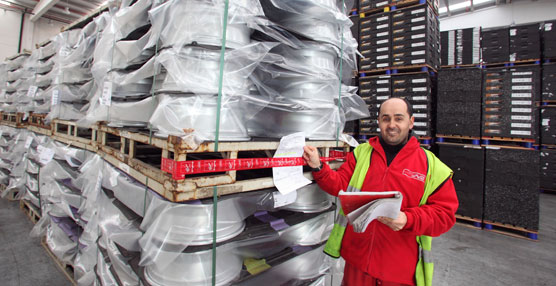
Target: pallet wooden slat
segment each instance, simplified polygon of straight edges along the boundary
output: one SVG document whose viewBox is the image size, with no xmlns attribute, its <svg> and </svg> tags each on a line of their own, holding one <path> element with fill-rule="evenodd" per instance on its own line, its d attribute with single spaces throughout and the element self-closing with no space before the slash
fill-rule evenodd
<svg viewBox="0 0 556 286">
<path fill-rule="evenodd" d="M 42 246 L 53 261 L 60 270 L 64 275 L 71 283 L 72 285 L 76 286 L 77 284 L 74 278 L 73 272 L 73 266 L 65 263 L 63 262 L 59 259 L 57 257 L 50 248 L 46 242 L 46 238 L 44 236 L 41 240 L 41 244 Z"/>
</svg>

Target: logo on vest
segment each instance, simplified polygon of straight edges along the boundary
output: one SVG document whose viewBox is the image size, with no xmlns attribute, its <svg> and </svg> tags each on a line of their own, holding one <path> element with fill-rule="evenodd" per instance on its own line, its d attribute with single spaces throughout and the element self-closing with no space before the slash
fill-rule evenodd
<svg viewBox="0 0 556 286">
<path fill-rule="evenodd" d="M 425 178 L 426 176 L 417 172 L 410 171 L 409 169 L 404 169 L 402 174 L 412 179 L 419 180 L 417 181 L 425 182 Z"/>
</svg>

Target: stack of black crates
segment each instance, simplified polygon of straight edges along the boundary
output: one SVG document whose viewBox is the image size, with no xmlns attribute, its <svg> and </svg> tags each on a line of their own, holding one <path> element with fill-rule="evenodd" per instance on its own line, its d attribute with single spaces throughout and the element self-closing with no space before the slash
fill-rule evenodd
<svg viewBox="0 0 556 286">
<path fill-rule="evenodd" d="M 541 128 L 540 132 L 541 142 L 541 158 L 540 156 L 541 172 L 540 185 L 541 189 L 549 191 L 553 193 L 556 192 L 556 20 L 545 22 L 541 27 L 542 38 L 543 42 L 543 49 L 544 63 L 542 67 L 542 90 L 541 121 Z"/>
<path fill-rule="evenodd" d="M 425 143 L 431 140 L 435 133 L 435 113 L 436 82 L 437 70 L 440 64 L 440 37 L 438 15 L 438 0 L 394 1 L 375 1 L 361 0 L 359 4 L 360 10 L 359 50 L 363 56 L 359 63 L 359 94 L 367 103 L 371 117 L 360 120 L 359 131 L 363 138 L 375 135 L 380 132 L 377 119 L 380 104 L 390 97 L 404 97 L 412 103 L 415 117 L 414 135 L 418 136 Z"/>
<path fill-rule="evenodd" d="M 480 43 L 481 30 L 478 26 L 474 28 L 471 28 L 454 30 L 441 32 L 441 65 L 446 66 L 477 65 L 481 65 L 481 41 Z"/>
<path fill-rule="evenodd" d="M 556 47 L 556 31 L 552 30 L 556 21 L 506 27 L 461 29 L 442 33 L 442 66 L 438 78 L 437 142 L 440 158 L 455 170 L 454 181 L 460 202 L 458 218 L 482 227 L 519 235 L 536 240 L 539 226 L 539 189 L 556 190 Z M 473 48 L 477 48 L 476 42 L 477 32 L 480 36 L 480 60 L 473 53 Z"/>
</svg>

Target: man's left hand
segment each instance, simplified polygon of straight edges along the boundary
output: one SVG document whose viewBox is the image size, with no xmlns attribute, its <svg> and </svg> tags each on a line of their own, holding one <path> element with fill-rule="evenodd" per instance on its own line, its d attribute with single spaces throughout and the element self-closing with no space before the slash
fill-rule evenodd
<svg viewBox="0 0 556 286">
<path fill-rule="evenodd" d="M 397 231 L 401 230 L 406 225 L 407 221 L 407 217 L 405 213 L 401 211 L 396 219 L 394 219 L 387 217 L 378 217 L 377 220 L 386 225 L 392 229 L 392 230 Z"/>
</svg>

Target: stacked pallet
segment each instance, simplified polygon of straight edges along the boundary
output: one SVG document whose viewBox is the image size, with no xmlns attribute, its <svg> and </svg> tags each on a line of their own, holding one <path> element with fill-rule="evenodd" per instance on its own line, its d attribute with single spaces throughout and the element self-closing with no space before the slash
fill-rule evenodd
<svg viewBox="0 0 556 286">
<path fill-rule="evenodd" d="M 367 105 L 371 117 L 359 120 L 360 135 L 366 136 L 380 133 L 377 120 L 379 107 L 382 102 L 391 97 L 403 97 L 409 100 L 414 107 L 416 122 L 413 133 L 426 141 L 434 136 L 434 128 L 436 80 L 436 70 L 439 66 L 440 37 L 436 6 L 428 1 L 395 1 L 388 6 L 383 2 L 385 9 L 371 9 L 361 14 L 360 25 L 360 39 L 359 50 L 364 57 L 359 60 L 360 75 L 359 82 L 359 93 Z M 364 3 L 359 3 L 362 8 Z"/>
<path fill-rule="evenodd" d="M 454 171 L 453 181 L 457 193 L 459 204 L 457 212 L 458 215 L 481 223 L 484 215 L 483 204 L 484 192 L 485 172 L 485 148 L 478 145 L 450 143 L 438 143 L 438 150 L 439 158 Z"/>
<path fill-rule="evenodd" d="M 452 135 L 464 136 L 478 138 L 481 136 L 481 127 L 482 79 L 483 71 L 479 68 L 470 68 L 448 69 L 443 68 L 439 71 L 438 82 L 437 113 L 436 119 L 437 137 Z"/>
<path fill-rule="evenodd" d="M 524 229 L 529 231 L 529 233 L 534 234 L 538 231 L 539 223 L 539 152 L 534 150 L 525 150 L 504 148 L 496 149 L 488 148 L 486 151 L 484 203 L 484 217 L 485 223 L 495 226 L 500 223 L 508 228 Z"/>
<path fill-rule="evenodd" d="M 231 2 L 227 41 L 222 41 L 224 3 L 216 1 L 168 1 L 164 3 L 143 0 L 133 2 L 125 1 L 111 14 L 105 12 L 84 28 L 63 32 L 62 38 L 78 35 L 78 41 L 65 41 L 52 57 L 56 59 L 50 72 L 42 75 L 53 83 L 39 92 L 50 113 L 50 126 L 42 119 L 34 120 L 28 129 L 50 136 L 33 140 L 30 161 L 36 167 L 36 161 L 52 153 L 49 159 L 22 176 L 38 176 L 40 184 L 24 184 L 39 201 L 38 211 L 43 214 L 33 234 L 44 237 L 44 244 L 60 264 L 74 270 L 70 276 L 80 285 L 136 284 L 153 285 L 182 284 L 207 286 L 214 278 L 217 284 L 260 285 L 261 281 L 274 281 L 279 284 L 307 285 L 324 281 L 328 267 L 321 249 L 333 222 L 334 207 L 328 197 L 314 183 L 285 197 L 274 187 L 272 168 L 238 171 L 234 169 L 200 174 L 182 173 L 179 165 L 203 160 L 246 159 L 263 160 L 274 155 L 279 145 L 277 138 L 302 130 L 311 144 L 327 157 L 334 148 L 348 148 L 336 139 L 346 121 L 361 118 L 361 99 L 355 95 L 355 88 L 341 84 L 348 81 L 347 72 L 355 68 L 355 43 L 349 31 L 348 8 L 324 3 L 284 8 L 279 1 Z M 67 86 L 77 84 L 80 92 L 85 81 L 75 81 L 90 75 L 94 78 L 84 96 L 71 97 L 88 101 L 85 118 L 69 118 L 49 107 L 78 102 L 64 99 L 63 91 L 75 96 L 75 89 Z M 312 29 L 313 25 L 327 27 L 326 31 Z M 340 162 L 330 162 L 331 167 L 337 168 Z M 78 68 L 76 73 L 67 73 L 70 68 Z M 253 135 L 264 139 L 249 140 Z M 222 60 L 224 71 L 218 72 Z M 217 126 L 218 113 L 222 116 Z"/>
<path fill-rule="evenodd" d="M 481 27 L 476 27 L 474 28 L 460 29 L 441 32 L 441 62 L 442 66 L 454 66 L 477 65 L 481 64 Z"/>
<path fill-rule="evenodd" d="M 547 21 L 541 25 L 543 47 L 542 45 L 543 57 L 546 59 L 552 59 L 556 58 L 556 20 Z"/>
<path fill-rule="evenodd" d="M 518 138 L 526 140 L 530 142 L 538 142 L 538 127 L 539 117 L 537 105 L 540 100 L 540 65 L 533 65 L 529 66 L 516 66 L 512 68 L 487 68 L 483 80 L 483 109 L 482 132 L 482 137 L 495 137 Z"/>
<path fill-rule="evenodd" d="M 539 23 L 532 24 L 520 25 L 510 27 L 509 32 L 509 62 L 520 61 L 540 60 L 541 56 L 541 40 L 540 36 Z"/>
</svg>

